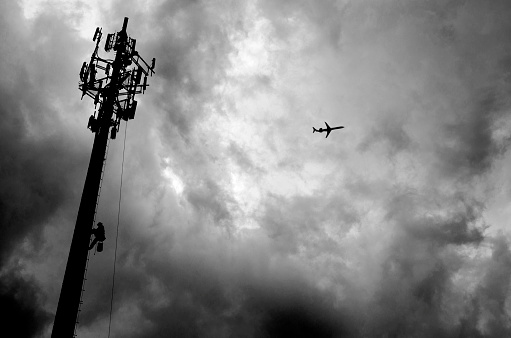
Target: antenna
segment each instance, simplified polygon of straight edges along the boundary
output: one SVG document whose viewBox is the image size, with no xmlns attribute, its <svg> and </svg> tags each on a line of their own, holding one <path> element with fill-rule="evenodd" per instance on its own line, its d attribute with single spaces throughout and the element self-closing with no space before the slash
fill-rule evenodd
<svg viewBox="0 0 511 338">
<path fill-rule="evenodd" d="M 109 137 L 115 140 L 121 119 L 134 119 L 137 103 L 133 98 L 146 88 L 147 75 L 154 75 L 154 60 L 151 68 L 135 50 L 136 40 L 128 37 L 127 32 L 128 17 L 123 20 L 122 31 L 107 35 L 104 50 L 109 53 L 113 48 L 116 52 L 114 61 L 99 56 L 99 46 L 102 35 L 101 28 L 97 27 L 92 40 L 96 42 L 95 49 L 88 64 L 84 62 L 81 66 L 79 88 L 82 93 L 82 98 L 87 95 L 93 99 L 95 106 L 99 105 L 97 117 L 93 115 L 89 117 L 87 126 L 94 135 L 94 141 L 73 235 L 55 318 L 51 338 L 74 337 L 75 330 L 81 299 L 84 276 L 86 271 L 89 242 L 93 225 L 106 150 Z M 105 71 L 106 77 L 96 76 L 98 68 Z M 140 85 L 141 73 L 145 73 L 144 86 Z M 136 71 L 136 77 L 130 76 Z"/>
</svg>

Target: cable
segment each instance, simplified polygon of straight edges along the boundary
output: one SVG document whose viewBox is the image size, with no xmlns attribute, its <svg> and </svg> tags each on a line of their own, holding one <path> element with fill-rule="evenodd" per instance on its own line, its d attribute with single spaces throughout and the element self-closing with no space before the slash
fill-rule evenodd
<svg viewBox="0 0 511 338">
<path fill-rule="evenodd" d="M 102 186 L 104 174 L 106 170 L 107 161 L 108 157 L 109 149 L 110 139 L 108 139 L 106 147 L 104 160 L 103 162 L 99 188 L 95 206 L 94 216 L 93 221 L 93 225 L 95 225 L 96 221 L 101 193 Z M 74 329 L 73 337 L 76 337 L 77 323 L 78 325 L 79 321 L 83 296 L 85 289 L 85 285 L 87 278 L 88 266 L 90 259 L 90 250 L 88 250 L 86 263 L 83 280 L 82 281 L 78 311 Z M 89 246 L 91 242 L 91 239 L 89 239 Z"/>
<path fill-rule="evenodd" d="M 120 216 L 121 204 L 122 194 L 123 176 L 123 172 L 125 156 L 125 150 L 127 130 L 127 122 L 126 120 L 125 129 L 123 152 L 122 159 L 121 174 L 119 194 L 118 215 L 116 235 L 115 245 L 114 258 L 113 272 L 112 283 L 111 295 L 110 314 L 109 320 L 108 337 L 110 337 L 112 316 L 113 304 L 114 290 L 115 284 L 116 262 L 117 251 L 118 245 L 118 238 L 119 232 Z"/>
</svg>

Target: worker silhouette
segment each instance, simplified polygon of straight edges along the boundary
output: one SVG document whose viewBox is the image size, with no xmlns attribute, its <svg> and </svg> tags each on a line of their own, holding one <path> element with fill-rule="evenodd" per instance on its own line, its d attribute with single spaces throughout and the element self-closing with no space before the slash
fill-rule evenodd
<svg viewBox="0 0 511 338">
<path fill-rule="evenodd" d="M 97 251 L 102 253 L 103 247 L 103 241 L 106 239 L 105 234 L 105 230 L 103 225 L 102 222 L 97 222 L 97 227 L 92 229 L 92 234 L 94 235 L 94 239 L 93 240 L 90 244 L 89 249 L 90 250 L 98 243 Z"/>
</svg>

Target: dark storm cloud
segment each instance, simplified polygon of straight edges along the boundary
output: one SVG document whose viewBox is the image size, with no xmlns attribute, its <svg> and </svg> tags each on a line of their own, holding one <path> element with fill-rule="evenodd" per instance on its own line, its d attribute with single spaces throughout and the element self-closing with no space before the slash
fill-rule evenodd
<svg viewBox="0 0 511 338">
<path fill-rule="evenodd" d="M 492 259 L 499 262 L 494 264 L 502 268 L 502 278 L 496 278 L 494 288 L 496 295 L 486 295 L 488 279 L 483 280 L 477 292 L 466 300 L 458 294 L 452 280 L 467 262 L 456 250 L 465 247 L 475 248 L 483 241 L 483 230 L 477 225 L 481 218 L 481 203 L 457 196 L 451 197 L 433 189 L 417 192 L 424 195 L 415 199 L 406 194 L 396 196 L 386 205 L 388 226 L 389 232 L 397 234 L 381 262 L 383 273 L 378 278 L 375 294 L 367 304 L 360 305 L 360 300 L 349 298 L 346 304 L 353 303 L 364 309 L 357 313 L 358 317 L 349 319 L 361 324 L 359 329 L 348 330 L 347 336 L 456 337 L 463 333 L 476 336 L 485 331 L 469 324 L 485 318 L 483 313 L 490 313 L 489 330 L 481 335 L 495 336 L 504 325 L 502 304 L 493 305 L 491 299 L 507 297 L 507 273 L 506 258 L 509 252 L 507 246 L 495 246 Z M 300 293 L 292 291 L 294 283 L 290 282 L 285 288 L 289 297 L 281 296 L 278 283 L 268 284 L 250 291 L 240 287 L 244 296 L 241 309 L 236 312 L 238 318 L 251 318 L 258 312 L 256 328 L 243 328 L 254 336 L 296 334 L 300 322 L 302 331 L 314 336 L 339 336 L 346 319 L 334 310 L 332 304 L 327 303 L 315 312 L 312 304 L 302 299 Z M 439 175 L 448 179 L 457 173 L 468 174 L 468 178 L 487 173 L 495 159 L 497 146 L 491 138 L 495 109 L 503 109 L 489 96 L 470 95 L 467 112 L 444 112 L 455 121 L 441 120 L 438 124 L 446 143 L 437 146 L 438 166 L 442 169 Z M 340 220 L 351 219 L 342 206 L 349 203 L 341 199 L 326 206 L 315 197 L 291 199 L 279 198 L 266 204 L 264 216 L 260 220 L 265 233 L 272 241 L 271 252 L 296 254 L 300 245 L 306 246 L 309 256 L 329 251 L 337 254 L 341 251 L 335 241 L 326 238 L 318 214 L 337 208 Z M 190 323 L 192 334 L 207 335 L 196 322 L 197 308 L 206 309 L 206 314 L 201 315 L 209 324 L 210 314 L 230 307 L 233 301 L 224 295 L 229 287 L 212 279 L 204 278 L 215 296 L 205 295 L 197 283 L 191 283 L 196 289 L 188 287 L 193 306 L 186 307 L 184 322 Z M 404 130 L 402 120 L 386 120 L 381 129 L 368 143 L 372 145 L 380 141 L 388 142 L 391 156 L 403 150 L 409 150 L 414 141 L 413 136 Z M 278 22 L 278 13 L 294 13 L 284 4 L 282 8 L 266 7 L 268 16 Z M 431 3 L 433 8 L 451 19 L 462 4 L 447 9 L 437 8 L 438 3 Z M 425 8 L 407 8 L 402 15 L 417 12 L 422 18 L 429 9 Z M 390 198 L 368 184 L 367 199 L 376 193 L 379 198 Z M 447 43 L 462 40 L 462 36 L 453 28 Z M 444 310 L 457 302 L 462 310 L 460 315 Z M 322 7 L 313 13 L 323 13 L 318 21 L 334 12 Z M 484 276 L 494 276 L 496 268 L 484 268 Z M 152 311 L 150 316 L 160 323 L 169 316 L 159 317 Z M 390 25 L 397 24 L 385 17 L 381 20 Z M 361 217 L 353 212 L 351 218 L 354 222 Z M 332 323 L 328 318 L 333 314 L 338 314 Z M 353 287 L 339 278 L 346 288 Z M 310 298 L 316 300 L 324 297 L 316 295 Z M 213 317 L 218 323 L 223 321 L 218 317 Z M 478 93 L 478 89 L 471 89 L 471 93 Z M 304 7 L 294 4 L 300 11 Z M 333 220 L 328 214 L 324 219 Z M 181 327 L 177 322 L 173 327 Z"/>
<path fill-rule="evenodd" d="M 231 337 L 235 336 L 252 337 L 286 337 L 293 336 L 338 337 L 353 330 L 349 322 L 350 315 L 333 309 L 329 295 L 320 293 L 300 277 L 298 273 L 284 268 L 269 274 L 264 271 L 260 274 L 250 266 L 250 259 L 245 253 L 228 262 L 217 261 L 215 257 L 208 257 L 198 251 L 176 252 L 167 252 L 156 249 L 143 259 L 144 273 L 136 274 L 125 274 L 128 270 L 122 269 L 120 279 L 120 289 L 123 295 L 117 304 L 134 302 L 142 310 L 143 322 L 151 323 L 148 329 L 141 333 L 128 333 L 128 337 L 162 337 L 173 335 L 184 337 Z M 156 285 L 157 292 L 152 294 L 146 286 Z M 250 255 L 260 258 L 261 252 L 251 251 Z"/>
<path fill-rule="evenodd" d="M 0 84 L 0 113 L 2 117 L 0 123 L 2 156 L 0 166 L 2 172 L 0 184 L 0 221 L 2 225 L 3 235 L 0 241 L 1 245 L 0 260 L 4 261 L 14 246 L 28 233 L 35 235 L 43 229 L 38 226 L 52 214 L 69 195 L 68 178 L 79 166 L 85 164 L 79 156 L 72 152 L 77 150 L 64 145 L 70 136 L 46 96 L 56 94 L 48 90 L 46 82 L 36 82 L 45 76 L 39 73 L 30 73 L 31 67 L 30 61 L 41 57 L 38 53 L 49 53 L 44 49 L 54 47 L 41 45 L 41 51 L 23 50 L 19 45 L 30 47 L 29 39 L 16 31 L 16 20 L 21 20 L 19 9 L 15 6 L 3 5 L 1 25 L 4 32 L 2 44 L 2 49 L 9 49 L 16 54 L 4 54 L 2 82 Z M 44 61 L 50 61 L 43 57 L 40 72 L 46 72 Z"/>
<path fill-rule="evenodd" d="M 248 310 L 260 314 L 261 322 L 259 337 L 338 337 L 349 336 L 355 331 L 349 313 L 346 309 L 335 309 L 332 303 L 328 293 L 319 293 L 305 283 L 294 280 L 287 280 L 280 286 L 278 282 L 259 290 L 253 290 L 247 300 L 245 306 Z"/>
<path fill-rule="evenodd" d="M 506 97 L 503 97 L 494 90 L 489 89 L 482 91 L 479 95 L 475 95 L 474 107 L 467 113 L 461 113 L 460 117 L 455 124 L 450 124 L 445 126 L 446 143 L 438 145 L 438 151 L 441 164 L 445 173 L 460 176 L 467 174 L 470 176 L 475 175 L 479 175 L 487 171 L 497 156 L 505 152 L 507 145 L 500 144 L 492 138 L 493 131 L 496 127 L 496 123 L 503 114 L 507 114 L 509 106 L 505 104 Z"/>
<path fill-rule="evenodd" d="M 483 239 L 482 229 L 477 227 L 477 221 L 481 219 L 482 207 L 482 203 L 475 201 L 468 201 L 460 196 L 449 197 L 445 196 L 442 197 L 440 193 L 430 191 L 428 195 L 420 196 L 416 194 L 404 194 L 395 196 L 389 203 L 387 207 L 387 219 L 397 222 L 408 234 L 411 238 L 415 238 L 423 242 L 426 241 L 436 245 L 443 246 L 450 244 L 460 245 L 467 244 L 479 244 Z M 426 214 L 419 212 L 419 209 L 429 210 Z M 448 210 L 447 215 L 442 214 L 444 210 Z M 434 197 L 434 200 L 427 200 Z M 440 215 L 433 215 L 437 213 Z"/>
<path fill-rule="evenodd" d="M 369 336 L 382 335 L 401 337 L 457 337 L 464 328 L 462 323 L 467 314 L 451 313 L 449 307 L 471 309 L 471 301 L 457 295 L 456 290 L 452 283 L 453 278 L 463 267 L 463 257 L 452 248 L 466 245 L 473 246 L 479 245 L 483 238 L 481 230 L 474 223 L 480 216 L 480 209 L 477 203 L 465 203 L 461 200 L 449 201 L 449 197 L 443 201 L 448 214 L 443 216 L 443 211 L 436 217 L 421 214 L 420 209 L 425 209 L 432 213 L 435 208 L 426 201 L 431 195 L 422 197 L 409 194 L 398 194 L 389 205 L 387 218 L 395 229 L 388 229 L 396 236 L 381 263 L 382 273 L 367 313 L 363 315 L 365 325 L 360 333 Z M 449 214 L 458 208 L 461 210 L 453 215 Z M 506 291 L 499 296 L 506 297 Z M 454 322 L 452 317 L 457 318 Z"/>
<path fill-rule="evenodd" d="M 509 287 L 511 280 L 511 252 L 508 242 L 502 238 L 495 239 L 495 247 L 482 282 L 478 288 L 473 299 L 472 308 L 468 309 L 467 314 L 468 319 L 472 318 L 476 316 L 482 317 L 485 325 L 484 335 L 492 337 L 510 336 L 511 332 L 506 314 L 506 302 L 508 301 Z M 464 324 L 466 332 L 470 330 L 477 332 L 473 325 L 475 325 L 468 320 Z"/>
<path fill-rule="evenodd" d="M 263 13 L 276 27 L 275 35 L 282 40 L 294 35 L 288 17 L 302 19 L 317 29 L 319 38 L 312 45 L 342 46 L 345 15 L 368 18 L 370 35 L 400 27 L 411 28 L 417 23 L 440 48 L 452 49 L 453 56 L 470 60 L 458 64 L 463 86 L 497 69 L 483 84 L 469 87 L 465 110 L 447 110 L 431 118 L 439 132 L 432 137 L 433 159 L 424 167 L 445 185 L 429 187 L 348 173 L 340 180 L 325 179 L 316 190 L 299 197 L 264 196 L 256 216 L 261 229 L 247 230 L 237 239 L 230 230 L 224 237 L 216 234 L 231 228 L 237 203 L 222 184 L 230 174 L 216 162 L 226 155 L 245 173 L 265 171 L 235 143 L 229 143 L 223 155 L 216 134 L 196 135 L 194 128 L 210 116 L 208 108 L 230 62 L 232 30 L 245 35 L 244 6 L 236 1 L 218 8 L 199 1 L 166 1 L 140 12 L 130 13 L 129 32 L 144 49 L 144 58 L 156 57 L 156 75 L 146 95 L 145 106 L 147 129 L 133 129 L 135 159 L 127 159 L 121 236 L 114 304 L 114 331 L 125 337 L 359 337 L 383 336 L 410 337 L 509 336 L 506 313 L 511 267 L 509 243 L 503 238 L 489 242 L 490 257 L 478 265 L 462 253 L 484 245 L 483 203 L 470 195 L 466 186 L 456 195 L 456 178 L 483 177 L 506 148 L 492 137 L 496 124 L 508 111 L 508 93 L 494 83 L 509 78 L 508 51 L 488 59 L 488 68 L 481 67 L 486 48 L 504 40 L 503 20 L 488 28 L 491 33 L 474 35 L 478 51 L 474 52 L 457 15 L 477 13 L 474 2 L 455 2 L 447 7 L 440 1 L 386 4 L 370 2 L 343 7 L 331 2 L 299 1 L 259 2 Z M 2 4 L 2 58 L 0 87 L 1 141 L 0 218 L 4 235 L 0 241 L 0 264 L 13 259 L 12 250 L 28 239 L 37 252 L 45 224 L 58 209 L 75 205 L 85 171 L 90 144 L 84 148 L 70 140 L 74 130 L 59 119 L 54 103 L 60 81 L 74 91 L 81 60 L 61 67 L 69 80 L 62 80 L 55 54 L 70 53 L 68 43 L 81 52 L 70 35 L 76 34 L 66 24 L 45 12 L 30 28 L 16 30 L 23 18 L 14 5 Z M 41 309 L 40 286 L 14 269 L 4 268 L 0 278 L 0 304 L 6 303 L 18 319 L 28 322 L 26 335 L 36 334 L 48 321 L 49 315 Z M 111 281 L 107 259 L 113 248 L 113 225 L 109 230 L 104 256 L 95 256 L 88 275 L 87 300 L 82 309 L 80 332 L 95 337 L 108 319 Z M 382 110 L 379 129 L 369 128 L 360 146 L 368 155 L 382 141 L 392 158 L 404 152 L 423 154 L 420 142 L 404 117 L 409 111 L 404 108 L 394 115 Z M 160 157 L 171 156 L 172 171 L 182 178 L 184 187 L 181 194 L 166 188 L 161 172 L 163 165 Z M 474 291 L 458 282 L 467 269 L 474 269 Z M 288 170 L 303 169 L 302 158 L 289 156 Z M 116 211 L 116 198 L 104 198 L 103 210 Z M 119 1 L 112 11 L 117 18 L 124 8 L 137 8 Z M 357 238 L 366 236 L 367 247 L 354 248 Z M 384 214 L 379 225 L 365 216 L 380 213 Z M 485 44 L 496 31 L 501 37 Z M 30 60 L 31 69 L 24 69 L 25 57 Z M 150 146 L 160 142 L 159 155 Z M 4 67 L 5 58 L 17 61 Z M 38 49 L 26 49 L 38 42 Z"/>
<path fill-rule="evenodd" d="M 464 293 L 463 287 L 456 285 L 456 278 L 471 262 L 459 251 L 476 249 L 483 241 L 482 217 L 483 203 L 462 194 L 458 195 L 428 187 L 410 187 L 403 183 L 349 176 L 331 189 L 332 195 L 313 192 L 310 196 L 289 198 L 272 196 L 264 201 L 258 219 L 262 228 L 254 231 L 267 246 L 241 248 L 231 257 L 223 251 L 237 244 L 211 235 L 210 219 L 216 224 L 233 220 L 228 205 L 234 203 L 216 180 L 213 155 L 203 150 L 207 147 L 192 137 L 193 123 L 207 117 L 205 107 L 228 59 L 230 48 L 228 38 L 218 26 L 221 22 L 198 2 L 168 2 L 156 8 L 149 21 L 162 28 L 152 42 L 150 55 L 156 55 L 163 89 L 155 94 L 157 107 L 163 110 L 165 125 L 160 128 L 163 142 L 176 159 L 173 169 L 185 172 L 182 210 L 159 194 L 163 202 L 150 211 L 186 214 L 182 218 L 160 219 L 152 214 L 130 228 L 131 238 L 123 244 L 128 248 L 122 255 L 114 312 L 122 316 L 122 309 L 131 305 L 139 311 L 138 323 L 148 323 L 142 330 L 126 333 L 133 337 L 197 336 L 204 337 L 283 337 L 291 335 L 326 337 L 360 337 L 375 336 L 420 337 L 498 336 L 506 333 L 503 300 L 507 299 L 506 285 L 509 281 L 509 250 L 505 240 L 489 248 L 493 253 L 488 265 L 477 269 L 484 277 L 473 292 Z M 470 87 L 465 111 L 444 111 L 433 124 L 441 137 L 433 140 L 434 158 L 425 168 L 438 167 L 433 176 L 445 180 L 445 186 L 457 188 L 452 180 L 460 172 L 465 181 L 488 173 L 497 153 L 492 133 L 496 111 L 506 109 L 489 95 L 476 96 L 479 87 Z M 378 19 L 369 24 L 373 30 L 397 28 L 404 21 L 428 18 L 428 12 L 436 14 L 433 30 L 428 19 L 424 25 L 442 47 L 455 49 L 454 55 L 461 58 L 469 39 L 463 36 L 463 28 L 443 21 L 455 19 L 462 3 L 444 9 L 438 1 L 400 7 L 395 3 L 389 7 L 379 4 L 375 14 Z M 341 38 L 342 13 L 330 2 L 320 6 L 305 2 L 263 3 L 264 12 L 279 28 L 276 33 L 282 40 L 292 33 L 285 19 L 298 13 L 317 25 L 320 32 L 325 31 L 328 44 L 335 45 Z M 382 141 L 388 145 L 390 158 L 404 151 L 422 151 L 402 116 L 409 112 L 404 110 L 383 121 L 381 128 L 363 143 L 368 151 Z M 353 229 L 369 237 L 367 260 L 373 262 L 371 272 L 355 273 L 335 258 L 354 258 L 354 266 L 363 261 L 326 232 L 323 223 L 332 223 L 332 233 L 341 237 Z M 312 266 L 324 256 L 329 256 L 324 268 L 342 290 L 341 296 L 334 295 L 332 290 L 322 291 L 280 260 L 303 259 Z M 144 227 L 144 220 L 157 228 L 169 227 L 169 238 L 135 236 L 136 227 Z M 240 167 L 250 171 L 254 165 L 236 146 L 229 146 L 229 154 Z M 383 224 L 369 224 L 364 217 L 378 203 L 383 204 Z M 91 327 L 97 318 L 106 317 L 107 310 L 104 305 L 96 314 L 89 313 Z M 381 236 L 371 235 L 370 226 L 382 227 Z M 479 55 L 470 54 L 471 64 L 479 65 Z M 488 319 L 484 330 L 474 323 Z M 363 289 L 360 285 L 371 282 L 374 288 Z M 367 204 L 358 209 L 352 204 L 356 201 Z M 173 19 L 182 30 L 172 30 Z M 402 191 L 414 191 L 415 198 Z M 349 196 L 344 195 L 342 187 L 347 188 Z M 368 251 L 380 246 L 382 251 Z"/>
<path fill-rule="evenodd" d="M 41 291 L 35 282 L 20 275 L 19 271 L 14 270 L 10 270 L 0 275 L 0 315 L 2 319 L 2 327 L 5 333 L 18 337 L 33 337 L 39 333 L 50 321 L 50 315 L 42 309 Z"/>
<path fill-rule="evenodd" d="M 86 165 L 85 151 L 71 141 L 73 133 L 59 117 L 58 105 L 62 101 L 52 99 L 59 96 L 57 82 L 67 83 L 66 79 L 59 78 L 70 69 L 67 65 L 60 66 L 59 58 L 68 56 L 68 49 L 75 41 L 66 25 L 54 17 L 45 15 L 32 22 L 31 26 L 25 26 L 19 5 L 14 2 L 3 2 L 0 6 L 0 47 L 2 63 L 0 67 L 0 166 L 0 223 L 2 235 L 0 239 L 0 276 L 1 310 L 3 321 L 6 325 L 18 325 L 3 328 L 8 332 L 20 337 L 32 337 L 49 323 L 50 315 L 43 309 L 40 297 L 40 288 L 36 282 L 12 267 L 16 259 L 11 259 L 12 252 L 22 243 L 30 243 L 28 255 L 37 256 L 44 243 L 42 237 L 44 226 L 55 213 L 70 201 L 76 201 L 73 181 Z"/>
<path fill-rule="evenodd" d="M 510 70 L 505 61 L 511 53 L 511 45 L 503 37 L 511 33 L 511 25 L 507 18 L 511 13 L 511 7 L 508 2 L 498 1 L 490 5 L 475 1 L 462 1 L 460 6 L 452 7 L 442 15 L 442 7 L 434 9 L 438 26 L 449 25 L 449 40 L 444 48 L 447 48 L 463 62 L 456 63 L 458 68 L 454 74 L 462 81 L 467 92 L 465 104 L 450 112 L 444 112 L 454 119 L 440 126 L 445 138 L 438 145 L 439 165 L 444 174 L 465 178 L 486 173 L 490 169 L 492 162 L 506 151 L 508 144 L 500 142 L 494 138 L 494 133 L 502 119 L 509 116 L 509 95 L 510 85 L 505 79 Z M 481 26 L 486 24 L 488 28 L 483 30 Z M 489 13 L 487 17 L 481 13 Z"/>
<path fill-rule="evenodd" d="M 441 90 L 446 90 L 459 101 L 452 100 L 439 112 L 430 114 L 436 115 L 433 127 L 429 130 L 438 161 L 434 164 L 440 172 L 439 176 L 455 177 L 466 180 L 485 173 L 490 169 L 492 162 L 507 149 L 508 144 L 494 138 L 494 134 L 503 118 L 509 115 L 509 83 L 507 79 L 510 67 L 506 62 L 511 52 L 511 46 L 504 37 L 511 32 L 511 26 L 506 18 L 511 12 L 509 4 L 504 1 L 497 1 L 491 5 L 474 1 L 455 1 L 449 2 L 429 1 L 370 5 L 364 2 L 349 9 L 356 13 L 373 13 L 379 20 L 376 25 L 383 33 L 375 33 L 376 37 L 390 33 L 402 26 L 421 30 L 410 35 L 414 39 L 404 41 L 398 48 L 405 47 L 406 53 L 393 53 L 396 60 L 403 60 L 403 67 L 410 63 L 410 71 L 414 72 L 440 57 L 446 65 L 452 63 L 452 67 L 444 69 L 449 75 L 436 74 L 431 78 Z M 387 146 L 391 156 L 400 151 L 420 152 L 420 141 L 415 138 L 409 117 L 415 115 L 417 110 L 430 110 L 432 103 L 421 107 L 416 105 L 440 95 L 430 91 L 420 93 L 410 90 L 408 99 L 413 98 L 413 102 L 399 101 L 399 110 L 393 114 L 378 110 L 374 128 L 358 146 L 362 151 L 381 143 Z M 379 26 L 380 21 L 385 22 L 392 26 Z M 410 60 L 405 59 L 408 53 L 415 56 Z M 430 45 L 431 49 L 421 49 L 423 45 Z M 428 125 L 419 127 L 427 130 Z M 371 20 L 371 28 L 376 22 Z M 381 9 L 374 13 L 376 8 Z"/>
<path fill-rule="evenodd" d="M 483 241 L 483 228 L 477 223 L 481 220 L 482 205 L 476 201 L 471 201 L 459 196 L 452 197 L 430 192 L 422 196 L 403 192 L 395 187 L 396 191 L 386 207 L 387 213 L 383 226 L 392 237 L 389 248 L 382 253 L 380 258 L 374 257 L 381 272 L 375 290 L 368 303 L 364 304 L 356 292 L 346 294 L 336 310 L 327 302 L 318 318 L 327 318 L 335 312 L 335 323 L 344 328 L 340 332 L 338 326 L 331 332 L 328 320 L 317 334 L 352 337 L 371 336 L 424 337 L 436 336 L 443 337 L 456 337 L 467 330 L 462 322 L 473 314 L 454 314 L 445 309 L 454 306 L 471 312 L 472 301 L 458 295 L 451 279 L 464 267 L 464 257 L 453 248 L 476 247 Z M 281 199 L 271 208 L 267 208 L 265 217 L 261 223 L 271 238 L 276 252 L 296 253 L 298 247 L 305 251 L 308 257 L 316 258 L 328 255 L 350 257 L 349 250 L 330 238 L 319 225 L 323 222 L 337 220 L 333 228 L 334 233 L 347 231 L 360 222 L 360 214 L 353 218 L 354 224 L 344 224 L 353 212 L 345 209 L 348 201 L 340 199 L 329 204 L 310 198 L 300 198 L 295 201 Z M 343 264 L 338 264 L 338 284 L 347 289 L 358 290 L 357 281 L 350 280 L 348 271 Z M 349 190 L 370 199 L 378 198 L 382 191 L 362 189 L 355 183 Z M 507 281 L 502 277 L 502 283 L 496 282 L 500 297 L 506 298 L 507 291 L 501 288 Z M 300 312 L 300 307 L 294 308 L 292 297 L 282 305 Z M 287 315 L 283 310 L 281 324 L 285 326 Z M 373 238 L 370 246 L 378 246 L 379 238 Z M 374 276 L 363 274 L 359 278 L 371 280 Z M 459 318 L 459 322 L 451 322 L 451 317 Z M 324 219 L 308 216 L 320 214 Z M 502 325 L 501 319 L 497 319 L 496 325 Z M 478 334 L 474 327 L 470 334 Z M 381 197 L 390 198 L 387 193 Z M 503 251 L 497 247 L 494 252 Z M 272 316 L 273 311 L 269 311 L 268 316 Z M 309 322 L 304 318 L 304 326 Z M 314 323 L 322 323 L 317 318 Z M 474 299 L 480 298 L 476 293 Z"/>
</svg>

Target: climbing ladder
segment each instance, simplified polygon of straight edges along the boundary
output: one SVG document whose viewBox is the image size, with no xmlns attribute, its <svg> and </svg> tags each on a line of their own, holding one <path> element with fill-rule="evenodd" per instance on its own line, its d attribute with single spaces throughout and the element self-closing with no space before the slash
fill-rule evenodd
<svg viewBox="0 0 511 338">
<path fill-rule="evenodd" d="M 77 318 L 75 324 L 74 332 L 73 337 L 76 337 L 76 330 L 79 323 L 79 319 L 81 310 L 81 306 L 83 303 L 83 294 L 85 290 L 85 281 L 87 280 L 87 276 L 88 266 L 90 258 L 90 250 L 88 250 L 86 264 L 84 273 L 84 277 L 82 283 L 79 305 Z M 96 201 L 95 210 L 94 212 L 93 225 L 97 224 L 96 223 L 96 219 L 99 203 L 101 192 L 103 179 L 107 161 L 110 141 L 109 137 L 107 144 L 105 153 L 105 157 L 103 163 L 98 194 Z M 90 240 L 89 243 L 90 246 Z"/>
</svg>

